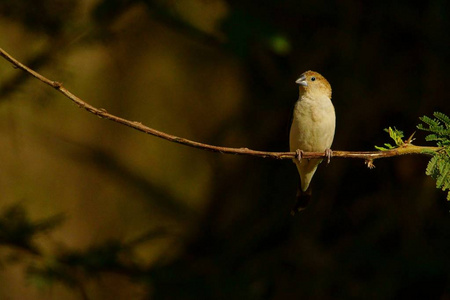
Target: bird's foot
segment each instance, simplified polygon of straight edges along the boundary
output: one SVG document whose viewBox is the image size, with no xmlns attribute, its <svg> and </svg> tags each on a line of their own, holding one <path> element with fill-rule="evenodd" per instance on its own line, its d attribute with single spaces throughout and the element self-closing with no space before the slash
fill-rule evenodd
<svg viewBox="0 0 450 300">
<path fill-rule="evenodd" d="M 325 154 L 327 158 L 327 163 L 330 163 L 331 158 L 333 154 L 333 151 L 332 150 L 328 148 L 328 149 L 325 150 Z"/>
<path fill-rule="evenodd" d="M 300 162 L 302 160 L 304 151 L 299 149 L 298 149 L 295 151 L 296 155 L 295 153 L 295 158 Z"/>
</svg>

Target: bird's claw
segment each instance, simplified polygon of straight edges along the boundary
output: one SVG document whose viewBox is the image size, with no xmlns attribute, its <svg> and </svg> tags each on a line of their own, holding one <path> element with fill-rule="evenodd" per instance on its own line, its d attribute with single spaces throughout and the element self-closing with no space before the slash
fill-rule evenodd
<svg viewBox="0 0 450 300">
<path fill-rule="evenodd" d="M 303 152 L 304 154 L 303 150 L 298 149 L 294 152 L 296 153 L 295 157 L 299 162 L 301 161 L 303 157 Z"/>
<path fill-rule="evenodd" d="M 330 163 L 331 158 L 333 154 L 333 151 L 332 150 L 328 148 L 328 149 L 325 150 L 325 155 L 327 158 L 327 163 Z"/>
</svg>

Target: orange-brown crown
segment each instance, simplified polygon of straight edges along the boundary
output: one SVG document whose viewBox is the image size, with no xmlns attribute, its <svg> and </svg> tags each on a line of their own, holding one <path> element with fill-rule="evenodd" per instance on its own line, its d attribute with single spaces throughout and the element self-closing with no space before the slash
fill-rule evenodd
<svg viewBox="0 0 450 300">
<path fill-rule="evenodd" d="M 331 95 L 332 91 L 331 86 L 327 80 L 320 74 L 314 71 L 309 70 L 309 71 L 304 72 L 296 82 L 296 83 L 300 85 L 300 93 L 325 93 L 331 100 Z"/>
</svg>

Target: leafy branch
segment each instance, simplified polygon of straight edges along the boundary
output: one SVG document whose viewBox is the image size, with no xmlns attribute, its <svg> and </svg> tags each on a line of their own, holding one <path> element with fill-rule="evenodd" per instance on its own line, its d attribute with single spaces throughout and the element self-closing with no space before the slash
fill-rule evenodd
<svg viewBox="0 0 450 300">
<path fill-rule="evenodd" d="M 440 112 L 433 113 L 434 119 L 427 116 L 424 116 L 419 119 L 425 124 L 416 125 L 418 129 L 423 131 L 432 132 L 424 138 L 427 141 L 435 142 L 438 147 L 432 151 L 430 148 L 421 148 L 422 153 L 432 156 L 426 168 L 426 175 L 431 176 L 436 182 L 436 187 L 445 191 L 450 189 L 450 117 Z M 384 143 L 384 147 L 380 146 L 375 146 L 375 148 L 381 151 L 392 151 L 396 149 L 418 147 L 412 144 L 414 133 L 405 141 L 403 139 L 404 135 L 403 132 L 395 128 L 390 127 L 384 130 L 389 133 L 390 138 L 394 141 L 395 146 L 388 143 Z M 447 200 L 450 200 L 450 190 L 447 194 Z"/>
</svg>

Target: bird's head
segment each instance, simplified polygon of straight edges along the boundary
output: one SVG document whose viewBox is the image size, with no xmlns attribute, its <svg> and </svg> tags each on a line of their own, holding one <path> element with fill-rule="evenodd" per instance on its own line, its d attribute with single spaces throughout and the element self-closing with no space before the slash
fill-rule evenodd
<svg viewBox="0 0 450 300">
<path fill-rule="evenodd" d="M 299 86 L 300 93 L 301 95 L 308 94 L 313 95 L 318 93 L 327 95 L 331 100 L 331 95 L 332 91 L 331 86 L 327 80 L 323 76 L 316 72 L 312 71 L 305 71 L 296 82 Z"/>
</svg>

